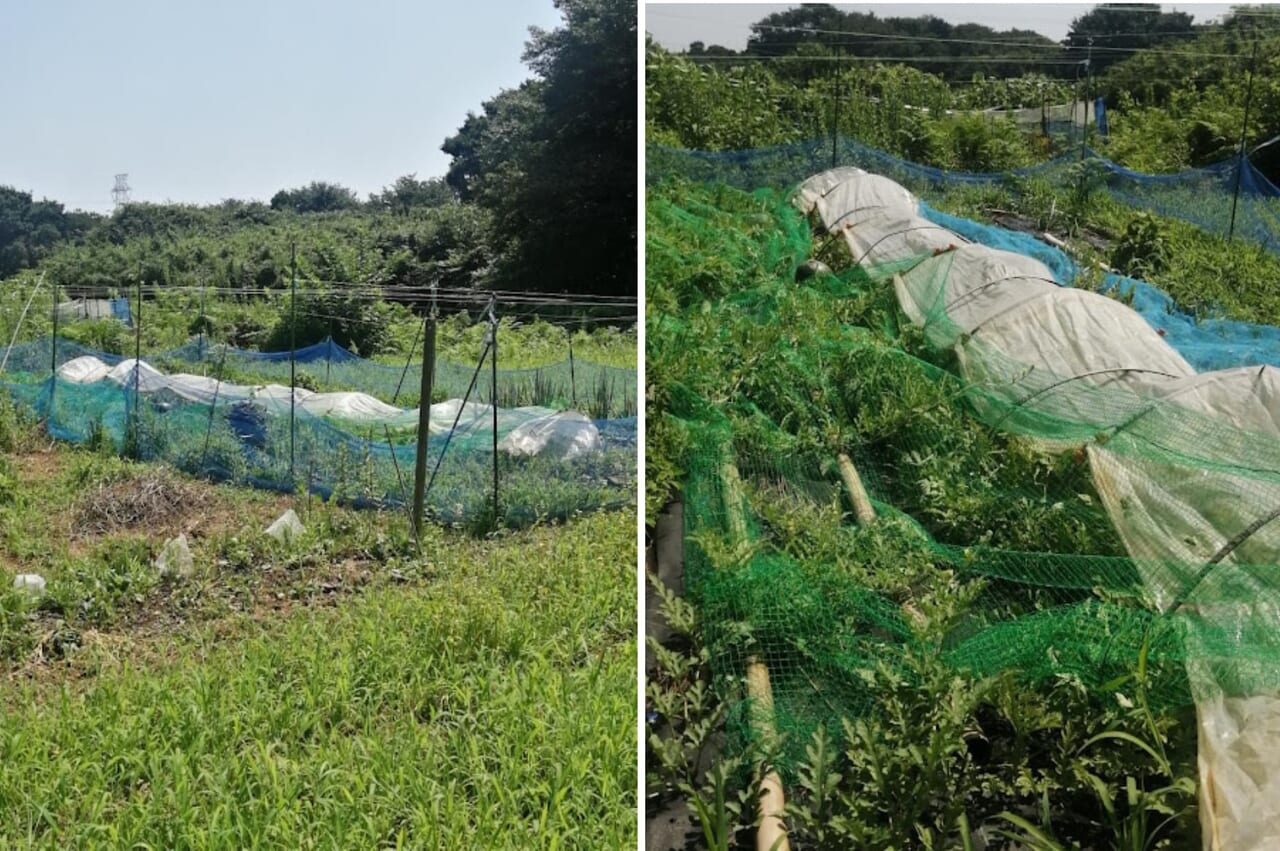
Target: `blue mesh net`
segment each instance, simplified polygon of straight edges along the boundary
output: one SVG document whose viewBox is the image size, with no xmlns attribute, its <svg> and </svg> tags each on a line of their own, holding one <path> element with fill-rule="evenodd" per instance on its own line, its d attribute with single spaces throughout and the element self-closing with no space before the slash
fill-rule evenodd
<svg viewBox="0 0 1280 851">
<path fill-rule="evenodd" d="M 994 248 L 1018 253 L 1035 258 L 1049 267 L 1058 282 L 1068 284 L 1074 281 L 1078 272 L 1075 262 L 1063 251 L 1037 239 L 1032 235 L 978 222 L 965 218 L 948 214 L 935 209 L 921 201 L 920 213 L 925 218 L 972 241 Z"/>
<path fill-rule="evenodd" d="M 196 402 L 164 390 L 148 393 L 106 380 L 82 384 L 51 378 L 50 367 L 89 354 L 111 366 L 123 358 L 60 339 L 47 338 L 13 346 L 0 387 L 24 410 L 43 421 L 50 436 L 73 443 L 91 443 L 148 460 L 160 460 L 197 475 L 285 492 L 301 489 L 359 507 L 397 507 L 405 504 L 416 451 L 413 433 L 397 435 L 375 422 L 359 427 L 334 422 L 301 409 L 295 411 L 241 398 Z M 637 465 L 637 420 L 633 413 L 598 416 L 593 421 L 600 435 L 598 450 L 568 458 L 556 452 L 527 456 L 494 450 L 495 434 L 488 416 L 445 435 L 433 435 L 428 442 L 428 471 L 436 470 L 426 499 L 429 516 L 441 523 L 466 523 L 492 515 L 494 461 L 498 469 L 498 506 L 502 523 L 515 526 L 633 503 Z M 368 362 L 327 341 L 299 353 L 304 366 L 346 368 L 350 382 L 367 375 L 399 378 L 402 370 Z M 503 397 L 521 393 L 503 382 L 522 387 L 537 370 L 498 370 L 497 391 L 499 414 L 496 439 L 501 441 L 520 421 L 503 416 Z M 288 384 L 288 353 L 266 355 L 227 348 L 225 358 L 282 370 Z M 219 348 L 200 355 L 202 347 L 195 343 L 144 360 L 209 364 Z M 634 396 L 635 372 L 589 364 L 599 370 L 610 370 L 612 380 Z M 446 374 L 464 367 L 440 362 L 437 375 Z M 417 392 L 417 377 L 405 381 Z M 468 382 L 476 367 L 466 367 Z M 454 397 L 464 397 L 466 383 Z"/>
<path fill-rule="evenodd" d="M 890 178 L 923 196 L 959 185 L 990 185 L 1014 179 L 1040 179 L 1063 189 L 1078 185 L 1084 170 L 1107 192 L 1119 202 L 1192 223 L 1209 233 L 1225 237 L 1232 233 L 1274 252 L 1280 252 L 1280 190 L 1246 160 L 1234 157 L 1214 165 L 1170 175 L 1148 175 L 1123 168 L 1090 149 L 1061 156 L 1042 164 L 1005 173 L 984 173 L 952 171 L 912 163 L 850 139 L 837 138 L 748 150 L 709 152 L 650 145 L 647 150 L 646 172 L 650 180 L 674 176 L 698 181 L 719 182 L 750 191 L 762 186 L 783 187 L 796 185 L 808 176 L 836 165 L 856 166 Z"/>
<path fill-rule="evenodd" d="M 477 373 L 476 366 L 437 359 L 433 379 L 435 399 L 462 398 L 475 378 L 474 398 L 487 403 L 495 399 L 500 407 L 537 406 L 577 409 L 601 419 L 634 417 L 638 412 L 636 371 L 577 359 L 558 362 L 534 368 L 498 370 L 496 395 L 488 367 Z M 364 359 L 329 340 L 298 350 L 294 368 L 300 386 L 367 393 L 384 401 L 416 406 L 421 380 L 421 363 L 393 366 Z M 224 345 L 209 346 L 197 340 L 177 348 L 147 356 L 148 361 L 167 372 L 193 372 L 241 383 L 290 383 L 289 352 L 257 352 Z M 53 355 L 51 338 L 13 345 L 5 371 L 47 377 Z M 58 338 L 56 362 L 58 366 L 83 355 L 93 355 L 110 366 L 122 362 L 123 356 L 101 352 Z M 7 349 L 0 345 L 0 359 Z"/>
<path fill-rule="evenodd" d="M 1280 251 L 1280 190 L 1250 165 L 1241 173 L 1235 158 L 1217 165 L 1166 176 L 1146 175 L 1120 167 L 1087 149 L 1084 167 L 1098 172 L 1108 193 L 1121 202 L 1195 224 L 1224 238 L 1231 230 L 1231 210 L 1237 174 L 1240 180 L 1240 193 L 1235 213 L 1235 235 L 1273 251 Z M 1199 372 L 1260 364 L 1280 366 L 1280 328 L 1219 318 L 1197 317 L 1179 309 L 1168 294 L 1144 281 L 1113 274 L 1106 277 L 1099 290 L 1127 301 Z M 832 165 L 832 143 L 828 140 L 742 151 L 708 152 L 649 146 L 647 172 L 650 181 L 676 176 L 696 181 L 723 182 L 743 189 L 792 186 Z M 835 151 L 838 165 L 852 165 L 889 177 L 921 195 L 962 184 L 979 185 L 1007 180 L 1009 175 L 953 172 L 917 165 L 853 141 L 839 139 Z M 1075 285 L 1079 269 L 1066 253 L 1028 234 L 944 213 L 922 201 L 921 216 L 974 242 L 1033 257 L 1047 265 L 1060 285 Z M 1082 160 L 1077 153 L 1014 173 L 1019 177 L 1056 180 L 1065 185 L 1079 175 Z"/>
</svg>

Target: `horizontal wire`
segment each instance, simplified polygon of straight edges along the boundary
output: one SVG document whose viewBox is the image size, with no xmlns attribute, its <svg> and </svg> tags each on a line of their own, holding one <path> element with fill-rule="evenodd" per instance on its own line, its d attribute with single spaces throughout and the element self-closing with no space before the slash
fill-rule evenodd
<svg viewBox="0 0 1280 851">
<path fill-rule="evenodd" d="M 748 25 L 754 30 L 802 34 L 834 35 L 895 41 L 953 44 L 965 44 L 1007 47 L 1021 47 L 1057 50 L 1089 50 L 1089 45 L 1073 45 L 1050 41 L 1036 42 L 1023 42 L 994 39 L 971 39 L 956 37 L 930 36 L 918 36 L 903 34 L 878 33 L 856 30 L 837 30 L 789 25 L 757 24 Z M 1113 47 L 1101 45 L 1093 45 L 1092 50 L 1110 53 L 1133 53 L 1160 47 L 1159 45 L 1144 47 Z M 1198 56 L 1209 58 L 1235 58 L 1241 54 L 1222 54 L 1193 51 L 1182 51 L 1177 55 Z M 655 10 L 648 14 L 677 19 L 719 22 L 712 18 L 671 15 Z M 1207 28 L 1202 31 L 1180 31 L 1206 35 L 1217 34 L 1220 30 Z"/>
</svg>

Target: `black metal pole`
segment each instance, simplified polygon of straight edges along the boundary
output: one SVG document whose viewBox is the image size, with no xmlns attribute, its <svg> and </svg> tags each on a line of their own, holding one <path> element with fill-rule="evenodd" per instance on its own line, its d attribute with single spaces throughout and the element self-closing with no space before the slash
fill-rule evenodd
<svg viewBox="0 0 1280 851">
<path fill-rule="evenodd" d="M 56 364 L 59 314 L 58 305 L 58 285 L 54 283 L 52 292 L 53 308 L 53 314 L 52 318 L 53 326 L 51 350 L 51 376 L 56 374 Z"/>
<path fill-rule="evenodd" d="M 136 296 L 138 304 L 136 310 L 134 385 L 133 450 L 133 457 L 138 460 L 141 456 L 140 447 L 140 422 L 139 418 L 140 406 L 140 389 L 141 363 L 140 356 L 143 309 L 142 300 L 142 274 L 140 269 L 137 277 Z"/>
<path fill-rule="evenodd" d="M 576 400 L 576 383 L 575 366 L 572 342 L 572 330 L 570 329 L 568 335 L 568 346 L 569 362 L 571 377 L 571 404 L 575 409 L 577 405 Z"/>
<path fill-rule="evenodd" d="M 200 328 L 198 346 L 198 353 L 203 367 L 205 357 L 205 347 L 206 303 L 207 287 L 205 287 L 202 280 L 200 303 Z"/>
<path fill-rule="evenodd" d="M 1237 208 L 1242 179 L 1242 175 L 1247 163 L 1247 157 L 1245 149 L 1253 83 L 1254 71 L 1256 61 L 1258 42 L 1254 41 L 1249 71 L 1244 115 L 1240 140 L 1239 159 L 1237 165 L 1237 171 L 1234 189 L 1228 240 L 1233 240 Z"/>
<path fill-rule="evenodd" d="M 839 63 L 837 62 L 835 66 L 835 73 L 833 81 L 833 117 L 831 166 L 834 170 L 837 164 L 837 149 L 839 125 Z"/>
<path fill-rule="evenodd" d="M 436 285 L 432 284 L 432 305 L 424 321 L 424 348 L 420 391 L 418 429 L 415 457 L 412 521 L 415 534 L 420 540 L 425 509 L 426 466 L 429 443 L 431 401 L 435 360 L 436 336 Z"/>
<path fill-rule="evenodd" d="M 1088 52 L 1085 64 L 1085 76 L 1083 97 L 1084 107 L 1084 124 L 1080 152 L 1080 163 L 1084 161 L 1086 153 L 1087 140 L 1089 121 L 1089 111 L 1091 106 L 1089 98 L 1090 92 L 1091 62 L 1092 38 L 1088 39 Z M 1082 173 L 1081 181 L 1085 180 Z"/>
<path fill-rule="evenodd" d="M 56 370 L 58 327 L 58 286 L 55 281 L 52 292 L 53 308 L 53 328 L 51 344 L 51 371 L 50 386 L 49 409 L 47 422 L 52 422 L 54 413 L 54 405 L 56 390 Z"/>
<path fill-rule="evenodd" d="M 498 422 L 497 377 L 498 342 L 498 324 L 496 316 L 496 295 L 491 294 L 489 310 L 491 335 L 491 400 L 492 422 L 493 472 L 493 521 L 496 528 L 499 521 L 499 480 L 498 457 Z"/>
<path fill-rule="evenodd" d="M 290 355 L 290 462 L 289 466 L 291 485 L 296 488 L 295 471 L 296 424 L 295 419 L 296 395 L 296 242 L 291 247 L 291 278 Z"/>
</svg>

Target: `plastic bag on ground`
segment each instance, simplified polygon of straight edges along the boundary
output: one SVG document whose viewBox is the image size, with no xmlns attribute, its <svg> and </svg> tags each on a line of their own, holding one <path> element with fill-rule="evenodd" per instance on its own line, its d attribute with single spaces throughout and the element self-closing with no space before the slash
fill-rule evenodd
<svg viewBox="0 0 1280 851">
<path fill-rule="evenodd" d="M 155 566 L 160 575 L 186 579 L 194 574 L 194 563 L 185 534 L 181 534 L 176 538 L 167 540 L 155 562 Z"/>
<path fill-rule="evenodd" d="M 267 528 L 266 534 L 282 543 L 288 544 L 294 541 L 304 532 L 304 528 L 295 511 L 291 507 Z"/>
<path fill-rule="evenodd" d="M 19 574 L 15 576 L 13 585 L 15 589 L 25 592 L 33 596 L 38 596 L 44 593 L 47 584 L 45 579 L 41 576 L 37 574 Z"/>
</svg>

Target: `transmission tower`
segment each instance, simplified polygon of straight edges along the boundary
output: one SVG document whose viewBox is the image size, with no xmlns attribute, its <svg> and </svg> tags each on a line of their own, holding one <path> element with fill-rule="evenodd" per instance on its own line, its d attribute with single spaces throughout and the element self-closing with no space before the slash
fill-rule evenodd
<svg viewBox="0 0 1280 851">
<path fill-rule="evenodd" d="M 115 184 L 112 193 L 113 204 L 118 207 L 128 203 L 130 199 L 129 195 L 130 191 L 127 174 L 117 174 L 115 177 Z"/>
</svg>

